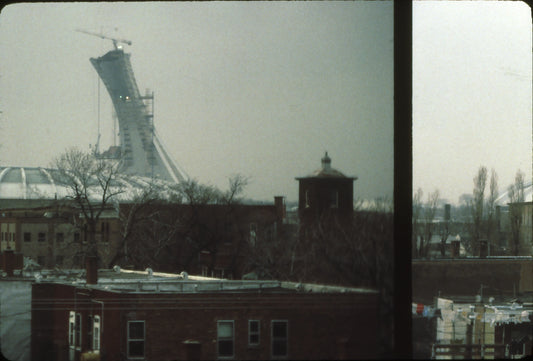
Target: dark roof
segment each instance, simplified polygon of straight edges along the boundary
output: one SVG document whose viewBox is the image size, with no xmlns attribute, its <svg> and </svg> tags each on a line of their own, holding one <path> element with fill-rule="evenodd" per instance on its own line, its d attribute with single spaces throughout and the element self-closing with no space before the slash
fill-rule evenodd
<svg viewBox="0 0 533 361">
<path fill-rule="evenodd" d="M 358 177 L 348 177 L 338 170 L 331 167 L 331 158 L 329 157 L 327 152 L 325 152 L 325 156 L 321 160 L 321 167 L 310 174 L 304 177 L 296 177 L 297 180 L 308 178 L 330 178 L 328 179 L 337 178 L 343 178 L 347 179 L 356 180 Z"/>
</svg>

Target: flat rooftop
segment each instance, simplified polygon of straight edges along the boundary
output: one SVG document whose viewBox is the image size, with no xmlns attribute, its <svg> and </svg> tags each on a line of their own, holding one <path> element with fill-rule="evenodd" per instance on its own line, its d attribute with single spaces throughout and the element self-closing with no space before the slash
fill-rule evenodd
<svg viewBox="0 0 533 361">
<path fill-rule="evenodd" d="M 31 272 L 23 271 L 15 271 L 15 276 L 8 280 L 29 280 L 40 283 L 58 283 L 103 290 L 111 292 L 124 293 L 205 293 L 221 292 L 230 293 L 239 292 L 292 293 L 300 292 L 311 293 L 328 293 L 332 294 L 341 293 L 378 294 L 377 290 L 366 288 L 360 288 L 280 281 L 276 280 L 235 280 L 189 275 L 185 271 L 179 274 L 155 272 L 149 268 L 144 271 L 128 270 L 116 267 L 112 269 L 98 269 L 98 284 L 86 284 L 86 269 L 52 270 L 43 270 Z"/>
</svg>

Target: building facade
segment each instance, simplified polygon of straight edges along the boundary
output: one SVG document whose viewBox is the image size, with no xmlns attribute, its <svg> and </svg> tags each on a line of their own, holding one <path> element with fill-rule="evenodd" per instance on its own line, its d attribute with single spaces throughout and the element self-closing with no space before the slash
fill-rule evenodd
<svg viewBox="0 0 533 361">
<path fill-rule="evenodd" d="M 33 284 L 32 313 L 32 359 L 72 360 L 89 359 L 113 360 L 240 359 L 367 359 L 376 357 L 377 303 L 378 293 L 372 290 L 289 283 L 274 281 L 229 281 L 182 275 L 162 275 L 148 271 L 144 275 L 123 271 L 100 271 L 97 284 L 74 284 L 70 282 L 42 282 Z"/>
<path fill-rule="evenodd" d="M 321 160 L 321 168 L 306 176 L 296 178 L 299 183 L 299 202 L 298 209 L 300 222 L 301 226 L 306 227 L 317 224 L 322 217 L 332 216 L 342 221 L 349 221 L 353 214 L 353 200 L 354 202 L 353 183 L 358 177 L 348 177 L 339 171 L 331 167 L 331 159 L 326 152 L 324 156 Z"/>
</svg>

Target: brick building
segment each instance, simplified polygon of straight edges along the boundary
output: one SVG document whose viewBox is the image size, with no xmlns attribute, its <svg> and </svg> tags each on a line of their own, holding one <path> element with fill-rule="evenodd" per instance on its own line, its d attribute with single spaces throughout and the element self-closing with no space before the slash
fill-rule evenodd
<svg viewBox="0 0 533 361">
<path fill-rule="evenodd" d="M 377 307 L 378 293 L 372 290 L 270 281 L 235 281 L 182 275 L 116 270 L 99 271 L 97 283 L 89 284 L 82 281 L 65 280 L 34 283 L 32 291 L 32 359 L 72 360 L 89 359 L 114 360 L 138 359 L 151 360 L 208 359 L 365 359 L 376 357 Z"/>
<path fill-rule="evenodd" d="M 129 202 L 122 202 L 103 211 L 96 225 L 95 239 L 100 268 L 111 267 L 115 264 L 133 266 L 141 269 L 152 267 L 167 271 L 186 269 L 193 273 L 222 277 L 240 278 L 245 270 L 246 247 L 253 247 L 256 242 L 267 242 L 275 238 L 284 225 L 285 206 L 283 197 L 275 197 L 273 205 L 255 205 L 235 204 L 230 206 L 218 204 L 175 204 L 167 202 L 151 203 L 134 210 L 139 205 Z M 45 268 L 78 268 L 82 266 L 88 245 L 87 229 L 83 227 L 84 222 L 76 208 L 55 200 L 17 200 L 2 200 L 0 207 L 0 251 L 11 249 L 35 261 Z M 159 253 L 159 258 L 140 257 Z"/>
<path fill-rule="evenodd" d="M 82 265 L 84 252 L 86 244 L 86 231 L 76 209 L 70 206 L 51 200 L 3 200 L 0 212 L 0 251 L 11 249 L 30 258 L 42 266 L 47 268 L 60 267 L 70 268 Z M 119 218 L 116 211 L 110 209 L 102 212 L 97 227 L 96 239 L 99 256 L 104 264 L 109 261 L 111 256 L 116 252 L 116 241 L 120 236 L 120 227 Z"/>
<path fill-rule="evenodd" d="M 321 168 L 317 170 L 305 177 L 299 177 L 295 179 L 299 181 L 299 204 L 298 209 L 301 226 L 307 228 L 317 223 L 321 217 L 331 215 L 342 221 L 346 221 L 350 220 L 353 214 L 353 183 L 358 177 L 348 177 L 339 171 L 331 167 L 331 159 L 326 152 L 324 156 L 321 160 Z"/>
</svg>

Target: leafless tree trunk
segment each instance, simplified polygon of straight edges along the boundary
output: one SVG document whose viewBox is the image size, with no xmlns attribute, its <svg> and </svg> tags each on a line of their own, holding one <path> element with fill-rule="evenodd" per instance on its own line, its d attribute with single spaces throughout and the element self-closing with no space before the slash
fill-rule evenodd
<svg viewBox="0 0 533 361">
<path fill-rule="evenodd" d="M 474 178 L 473 200 L 470 203 L 470 207 L 472 218 L 472 229 L 471 234 L 472 242 L 469 248 L 473 251 L 474 254 L 477 253 L 481 236 L 482 225 L 484 209 L 484 194 L 486 186 L 487 176 L 487 171 L 486 167 L 482 166 L 478 169 L 478 174 Z"/>
<path fill-rule="evenodd" d="M 498 196 L 498 178 L 496 172 L 492 168 L 489 189 L 489 195 L 486 204 L 487 217 L 486 234 L 487 239 L 491 252 L 495 244 L 493 235 L 494 217 L 496 209 L 496 200 Z"/>
<path fill-rule="evenodd" d="M 421 256 L 421 250 L 422 240 L 420 239 L 421 235 L 420 226 L 420 222 L 422 215 L 422 211 L 423 207 L 422 203 L 423 191 L 419 187 L 413 198 L 413 208 L 412 217 L 413 221 L 412 230 L 412 240 L 413 258 L 417 258 Z"/>
<path fill-rule="evenodd" d="M 420 251 L 419 253 L 420 257 L 428 257 L 430 244 L 433 234 L 434 228 L 433 221 L 434 221 L 438 203 L 439 196 L 439 192 L 440 191 L 436 190 L 432 193 L 428 194 L 428 198 L 424 208 L 424 230 L 421 239 Z"/>
<path fill-rule="evenodd" d="M 509 212 L 511 228 L 511 236 L 513 247 L 513 255 L 518 256 L 520 252 L 520 230 L 522 223 L 522 208 L 524 207 L 523 203 L 525 198 L 524 193 L 524 174 L 519 170 L 518 170 L 515 177 L 515 183 L 510 186 L 508 190 L 510 203 Z"/>
</svg>

